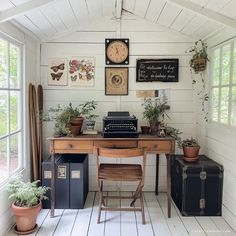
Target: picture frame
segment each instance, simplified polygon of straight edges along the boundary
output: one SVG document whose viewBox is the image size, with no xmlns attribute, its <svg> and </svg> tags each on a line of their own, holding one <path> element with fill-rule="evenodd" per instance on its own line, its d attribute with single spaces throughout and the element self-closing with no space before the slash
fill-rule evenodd
<svg viewBox="0 0 236 236">
<path fill-rule="evenodd" d="M 48 86 L 67 86 L 68 84 L 68 80 L 67 76 L 68 70 L 67 63 L 68 63 L 66 58 L 49 58 L 48 61 Z"/>
<path fill-rule="evenodd" d="M 68 62 L 68 74 L 69 86 L 72 87 L 76 86 L 85 87 L 93 87 L 95 83 L 95 57 L 71 57 Z"/>
<path fill-rule="evenodd" d="M 128 95 L 128 67 L 105 67 L 105 95 Z"/>
<path fill-rule="evenodd" d="M 172 58 L 168 59 L 167 58 L 163 59 L 137 59 L 136 64 L 136 82 L 178 82 L 179 80 L 179 59 L 177 58 Z"/>
</svg>

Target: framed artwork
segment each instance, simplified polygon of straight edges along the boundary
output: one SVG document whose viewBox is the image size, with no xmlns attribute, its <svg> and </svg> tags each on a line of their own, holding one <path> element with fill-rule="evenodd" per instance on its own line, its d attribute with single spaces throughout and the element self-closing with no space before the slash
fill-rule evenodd
<svg viewBox="0 0 236 236">
<path fill-rule="evenodd" d="M 179 60 L 177 59 L 139 59 L 137 60 L 136 71 L 136 82 L 151 82 L 155 81 L 162 82 L 178 82 L 179 80 Z"/>
<path fill-rule="evenodd" d="M 51 58 L 49 59 L 48 60 L 48 85 L 61 86 L 65 86 L 68 84 L 67 75 L 67 59 L 65 58 Z"/>
<path fill-rule="evenodd" d="M 128 95 L 128 67 L 105 67 L 105 95 Z"/>
<path fill-rule="evenodd" d="M 77 57 L 75 58 L 71 58 L 69 61 L 69 69 L 68 73 L 69 85 L 72 86 L 94 86 L 95 74 L 95 58 L 91 57 Z"/>
</svg>

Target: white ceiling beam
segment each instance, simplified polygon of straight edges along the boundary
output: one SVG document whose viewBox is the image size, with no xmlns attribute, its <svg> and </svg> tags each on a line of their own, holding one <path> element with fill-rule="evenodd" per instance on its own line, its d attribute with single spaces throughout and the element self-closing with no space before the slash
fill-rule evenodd
<svg viewBox="0 0 236 236">
<path fill-rule="evenodd" d="M 10 20 L 18 16 L 26 13 L 32 10 L 33 9 L 37 8 L 41 6 L 49 3 L 50 2 L 55 1 L 53 0 L 31 0 L 31 1 L 24 3 L 15 7 L 9 9 L 2 12 L 0 12 L 0 23 Z"/>
<path fill-rule="evenodd" d="M 209 9 L 203 7 L 188 0 L 167 0 L 167 1 L 183 8 L 191 11 L 199 15 L 207 18 L 220 24 L 231 28 L 236 29 L 236 21 L 228 17 Z"/>
<path fill-rule="evenodd" d="M 116 20 L 117 19 L 121 19 L 123 4 L 123 0 L 116 0 L 115 7 Z"/>
</svg>

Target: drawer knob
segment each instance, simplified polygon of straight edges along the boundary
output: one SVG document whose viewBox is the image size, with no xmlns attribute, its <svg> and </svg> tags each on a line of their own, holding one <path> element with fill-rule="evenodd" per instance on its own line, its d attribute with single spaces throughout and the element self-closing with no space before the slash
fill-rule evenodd
<svg viewBox="0 0 236 236">
<path fill-rule="evenodd" d="M 156 148 L 159 146 L 156 144 L 154 144 L 153 147 Z"/>
<path fill-rule="evenodd" d="M 74 146 L 71 144 L 69 144 L 69 147 L 72 148 Z"/>
</svg>

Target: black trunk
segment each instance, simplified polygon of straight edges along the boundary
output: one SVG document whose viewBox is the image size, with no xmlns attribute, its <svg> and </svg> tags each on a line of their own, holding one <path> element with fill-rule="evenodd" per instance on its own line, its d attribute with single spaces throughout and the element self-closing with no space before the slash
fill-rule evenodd
<svg viewBox="0 0 236 236">
<path fill-rule="evenodd" d="M 221 215 L 222 194 L 223 182 L 223 167 L 219 164 L 203 155 L 199 155 L 199 161 L 193 163 L 189 163 L 183 160 L 183 155 L 177 155 L 173 158 L 171 167 L 172 197 L 175 203 L 179 209 L 183 216 L 217 216 Z"/>
</svg>

